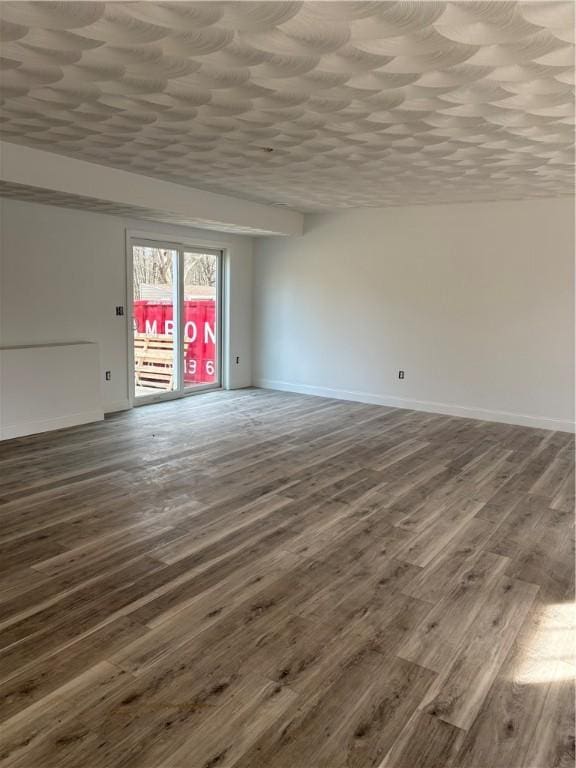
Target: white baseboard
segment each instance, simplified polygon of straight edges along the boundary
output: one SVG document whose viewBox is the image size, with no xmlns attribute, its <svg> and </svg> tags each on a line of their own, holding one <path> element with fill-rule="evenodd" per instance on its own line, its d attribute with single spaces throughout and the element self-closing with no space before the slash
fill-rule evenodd
<svg viewBox="0 0 576 768">
<path fill-rule="evenodd" d="M 461 417 L 558 431 L 575 432 L 576 423 L 566 420 L 499 411 L 442 403 L 400 398 L 392 396 L 375 394 L 314 386 L 267 379 L 259 379 L 254 382 L 253 386 L 260 388 L 292 392 L 310 395 L 413 410 L 423 411 Z"/>
<path fill-rule="evenodd" d="M 0 432 L 0 440 L 6 440 L 36 434 L 70 427 L 103 420 L 104 416 L 103 411 L 95 411 L 72 414 L 55 418 L 26 421 L 3 427 Z"/>
<path fill-rule="evenodd" d="M 132 405 L 128 399 L 112 402 L 104 406 L 104 413 L 108 414 L 131 409 Z"/>
</svg>

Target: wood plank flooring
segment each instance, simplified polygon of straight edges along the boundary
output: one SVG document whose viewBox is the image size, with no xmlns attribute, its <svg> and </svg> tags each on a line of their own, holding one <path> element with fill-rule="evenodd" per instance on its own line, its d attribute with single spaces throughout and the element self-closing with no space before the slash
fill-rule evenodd
<svg viewBox="0 0 576 768">
<path fill-rule="evenodd" d="M 574 438 L 567 434 L 255 389 L 208 394 L 111 416 L 105 422 L 0 444 L 0 766 L 12 768 L 565 768 L 574 765 L 575 600 L 574 596 Z"/>
</svg>

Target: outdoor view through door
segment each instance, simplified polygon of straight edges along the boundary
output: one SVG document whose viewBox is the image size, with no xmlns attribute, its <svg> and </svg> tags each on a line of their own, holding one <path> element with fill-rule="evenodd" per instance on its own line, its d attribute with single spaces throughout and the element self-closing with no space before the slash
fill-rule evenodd
<svg viewBox="0 0 576 768">
<path fill-rule="evenodd" d="M 132 244 L 133 283 L 134 391 L 137 399 L 157 399 L 220 385 L 220 270 L 221 252 L 143 242 Z"/>
</svg>

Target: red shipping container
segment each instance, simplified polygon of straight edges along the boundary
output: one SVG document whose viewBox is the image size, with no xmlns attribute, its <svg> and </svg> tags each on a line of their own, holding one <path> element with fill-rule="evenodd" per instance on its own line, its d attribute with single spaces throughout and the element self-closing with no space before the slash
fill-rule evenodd
<svg viewBox="0 0 576 768">
<path fill-rule="evenodd" d="M 214 383 L 216 376 L 216 306 L 214 300 L 192 300 L 184 302 L 184 338 L 185 344 L 184 379 L 185 384 L 193 384 Z M 174 336 L 173 303 L 160 301 L 134 300 L 133 312 L 135 331 L 144 334 Z"/>
</svg>

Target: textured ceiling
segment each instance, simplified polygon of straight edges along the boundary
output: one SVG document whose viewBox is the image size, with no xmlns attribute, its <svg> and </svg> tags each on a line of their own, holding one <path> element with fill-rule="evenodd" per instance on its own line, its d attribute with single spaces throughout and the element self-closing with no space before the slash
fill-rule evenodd
<svg viewBox="0 0 576 768">
<path fill-rule="evenodd" d="M 536 1 L 402 2 L 1 2 L 0 7 L 2 50 L 2 100 L 0 115 L 3 139 L 107 165 L 261 202 L 283 203 L 304 211 L 343 207 L 521 198 L 573 194 L 574 83 L 574 2 Z"/>
</svg>

